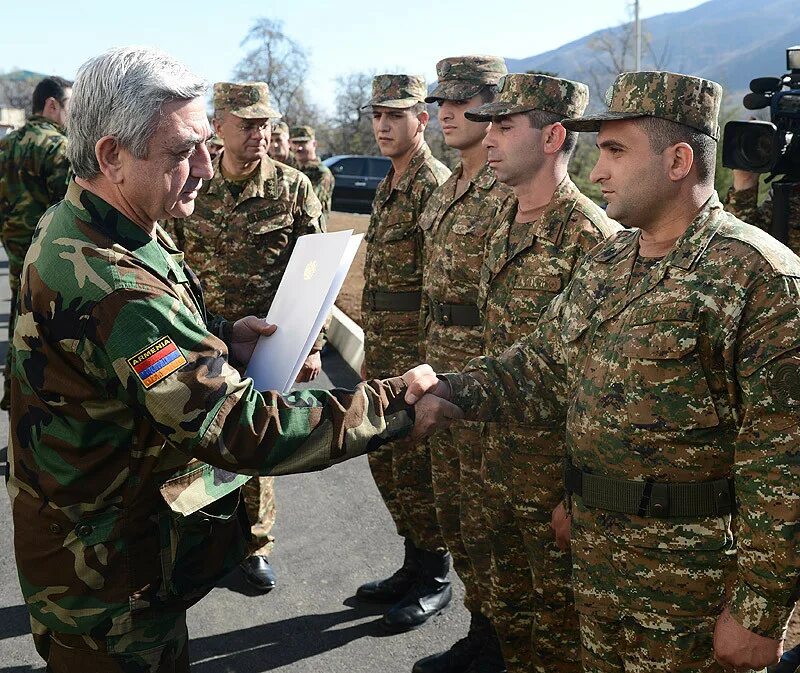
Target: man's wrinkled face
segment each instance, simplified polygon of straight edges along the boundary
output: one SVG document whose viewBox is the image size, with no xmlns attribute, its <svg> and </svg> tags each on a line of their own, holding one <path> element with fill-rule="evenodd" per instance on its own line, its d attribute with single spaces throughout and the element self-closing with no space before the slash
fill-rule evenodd
<svg viewBox="0 0 800 673">
<path fill-rule="evenodd" d="M 315 160 L 316 158 L 316 141 L 312 139 L 308 140 L 297 140 L 291 141 L 292 150 L 293 150 L 298 161 L 302 163 Z"/>
<path fill-rule="evenodd" d="M 473 122 L 464 117 L 464 111 L 480 106 L 484 100 L 479 94 L 468 99 L 459 101 L 443 100 L 438 102 L 438 119 L 441 125 L 445 142 L 449 146 L 459 150 L 465 150 L 478 144 L 483 140 L 488 126 L 488 122 Z"/>
<path fill-rule="evenodd" d="M 389 157 L 401 157 L 411 150 L 413 146 L 420 128 L 421 121 L 411 108 L 402 109 L 379 106 L 372 106 L 372 124 L 375 137 L 382 155 Z"/>
<path fill-rule="evenodd" d="M 270 136 L 271 126 L 269 118 L 241 118 L 229 112 L 222 112 L 222 118 L 216 117 L 214 123 L 216 132 L 224 140 L 224 151 L 240 162 L 247 163 L 258 161 L 267 156 L 268 140 Z"/>
<path fill-rule="evenodd" d="M 170 218 L 184 218 L 194 211 L 194 202 L 203 181 L 211 178 L 212 172 L 209 154 L 205 143 L 212 134 L 205 111 L 205 103 L 202 97 L 188 101 L 177 101 L 166 103 L 162 106 L 159 126 L 149 141 L 146 159 L 137 159 L 124 149 L 120 150 L 123 178 L 118 187 L 123 197 L 144 221 L 153 222 Z"/>
<path fill-rule="evenodd" d="M 499 181 L 512 187 L 528 180 L 537 173 L 544 161 L 541 144 L 543 129 L 532 128 L 529 118 L 524 114 L 514 114 L 495 118 L 490 125 L 483 143 L 488 152 L 487 161 Z"/>
<path fill-rule="evenodd" d="M 288 159 L 290 151 L 289 135 L 285 132 L 275 131 L 271 135 L 268 151 L 270 157 L 280 162 L 284 162 Z"/>
</svg>

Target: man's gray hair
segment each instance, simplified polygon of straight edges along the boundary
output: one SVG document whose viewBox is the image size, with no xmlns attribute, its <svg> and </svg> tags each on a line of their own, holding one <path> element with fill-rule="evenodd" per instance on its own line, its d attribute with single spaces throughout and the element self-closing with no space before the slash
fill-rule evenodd
<svg viewBox="0 0 800 673">
<path fill-rule="evenodd" d="M 67 151 L 74 173 L 80 178 L 91 179 L 101 171 L 95 153 L 95 145 L 103 136 L 112 136 L 136 158 L 146 159 L 149 140 L 158 128 L 163 104 L 171 101 L 195 99 L 203 95 L 208 87 L 207 82 L 190 71 L 186 65 L 160 50 L 146 47 L 124 47 L 110 50 L 82 64 L 73 86 L 67 121 L 68 145 Z"/>
</svg>

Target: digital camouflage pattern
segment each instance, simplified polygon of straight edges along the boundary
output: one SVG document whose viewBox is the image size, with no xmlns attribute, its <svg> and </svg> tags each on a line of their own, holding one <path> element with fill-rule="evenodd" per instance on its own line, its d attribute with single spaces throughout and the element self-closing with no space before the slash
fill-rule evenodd
<svg viewBox="0 0 800 673">
<path fill-rule="evenodd" d="M 213 85 L 213 104 L 216 112 L 227 111 L 238 117 L 248 119 L 255 119 L 264 118 L 277 119 L 281 117 L 281 113 L 272 107 L 268 85 L 264 82 L 250 82 L 244 83 L 218 82 Z"/>
<path fill-rule="evenodd" d="M 270 155 L 272 159 L 294 168 L 298 168 L 294 153 L 289 147 L 287 156 L 283 158 L 274 156 L 272 154 L 270 145 Z M 271 136 L 276 134 L 283 135 L 288 139 L 289 133 L 289 127 L 284 121 L 275 121 L 272 123 Z"/>
<path fill-rule="evenodd" d="M 581 671 L 578 625 L 571 585 L 571 556 L 558 549 L 549 523 L 552 511 L 563 498 L 562 472 L 565 451 L 563 430 L 553 427 L 504 421 L 485 425 L 483 459 L 486 519 L 492 550 L 491 583 L 491 608 L 494 626 L 500 635 L 508 671 L 565 672 Z M 483 308 L 484 353 L 496 357 L 534 329 L 542 312 L 569 282 L 577 265 L 593 247 L 622 228 L 564 177 L 541 216 L 530 222 L 517 222 L 517 206 L 514 202 L 499 219 L 500 223 L 489 240 L 487 253 L 481 271 L 480 304 Z"/>
<path fill-rule="evenodd" d="M 419 311 L 390 311 L 373 309 L 373 293 L 412 293 L 421 291 L 423 237 L 417 223 L 433 191 L 448 178 L 450 171 L 433 156 L 427 144 L 423 144 L 393 187 L 395 173 L 392 167 L 377 189 L 366 237 L 365 281 L 361 307 L 364 333 L 365 367 L 368 376 L 386 376 L 407 370 L 419 363 Z M 430 481 L 430 461 L 425 443 L 416 446 L 413 450 L 388 448 L 369 456 L 370 467 L 375 481 L 401 536 L 410 537 L 418 547 L 429 550 L 444 547 L 435 517 Z"/>
<path fill-rule="evenodd" d="M 425 258 L 422 307 L 420 315 L 424 359 L 438 371 L 452 369 L 482 352 L 482 325 L 466 326 L 445 325 L 435 321 L 430 310 L 430 303 L 465 304 L 477 307 L 481 268 L 489 239 L 496 225 L 498 216 L 515 198 L 511 189 L 498 182 L 486 163 L 461 191 L 458 184 L 463 168 L 459 165 L 449 179 L 434 192 L 420 220 L 420 226 L 425 236 Z M 488 588 L 479 576 L 488 577 L 489 553 L 480 504 L 483 500 L 480 473 L 481 426 L 459 423 L 429 440 L 437 517 L 456 569 L 466 588 L 465 605 L 470 612 L 487 614 Z"/>
<path fill-rule="evenodd" d="M 758 204 L 758 186 L 749 189 L 737 191 L 731 187 L 728 192 L 724 207 L 738 218 L 763 230 L 769 232 L 771 227 L 772 219 L 772 195 L 771 190 L 761 205 Z M 796 187 L 789 198 L 790 206 L 790 217 L 789 236 L 786 245 L 796 254 L 800 255 L 800 187 Z"/>
<path fill-rule="evenodd" d="M 313 187 L 315 193 L 322 207 L 323 218 L 327 218 L 330 214 L 332 206 L 332 199 L 335 182 L 334 177 L 330 169 L 318 159 L 302 163 L 297 162 L 297 168 L 308 177 Z"/>
<path fill-rule="evenodd" d="M 576 609 L 612 640 L 621 622 L 638 634 L 606 652 L 591 631 L 582 632 L 587 656 L 602 658 L 589 671 L 653 671 L 653 658 L 642 664 L 639 644 L 657 641 L 672 670 L 690 670 L 689 660 L 703 660 L 694 670 L 722 671 L 712 659 L 713 623 L 725 604 L 743 627 L 770 638 L 780 638 L 800 587 L 800 425 L 800 259 L 769 236 L 723 211 L 717 196 L 712 196 L 663 260 L 651 260 L 637 279 L 632 276 L 639 250 L 639 230 L 626 230 L 609 239 L 581 263 L 564 292 L 551 303 L 534 331 L 498 358 L 474 359 L 462 374 L 448 375 L 454 400 L 474 420 L 494 418 L 565 428 L 568 457 L 577 468 L 610 478 L 694 483 L 730 477 L 735 480 L 738 514 L 701 518 L 647 518 L 586 507 L 580 497 L 573 497 L 572 549 Z M 683 652 L 685 633 L 693 632 L 695 649 Z"/>
<path fill-rule="evenodd" d="M 719 135 L 718 115 L 722 97 L 722 87 L 715 82 L 692 76 L 661 71 L 624 72 L 618 76 L 606 93 L 607 113 L 566 120 L 563 124 L 567 129 L 577 131 L 599 131 L 602 121 L 634 118 L 648 116 L 669 120 L 696 129 L 718 141 Z"/>
<path fill-rule="evenodd" d="M 443 100 L 466 100 L 476 95 L 486 86 L 496 85 L 501 77 L 508 72 L 504 61 L 501 57 L 489 56 L 460 56 L 446 58 L 439 61 L 436 66 L 438 80 L 435 88 L 424 100 L 428 103 L 434 103 Z"/>
<path fill-rule="evenodd" d="M 307 126 L 298 126 L 292 127 L 290 134 L 290 141 L 309 141 L 315 139 L 315 131 L 311 126 Z"/>
<path fill-rule="evenodd" d="M 490 121 L 494 118 L 535 110 L 559 114 L 563 117 L 577 117 L 585 111 L 589 98 L 589 89 L 585 84 L 565 79 L 536 74 L 510 74 L 504 76 L 499 82 L 496 95 L 493 101 L 467 111 L 465 117 L 473 121 Z"/>
<path fill-rule="evenodd" d="M 362 384 L 354 391 L 301 391 L 285 397 L 254 391 L 251 379 L 242 379 L 230 360 L 226 341 L 232 336 L 232 324 L 206 313 L 199 283 L 160 226 L 154 238 L 96 196 L 71 183 L 64 201 L 42 218 L 23 272 L 19 315 L 14 337 L 8 488 L 13 510 L 16 559 L 21 586 L 43 657 L 49 634 L 86 635 L 129 650 L 147 650 L 153 643 L 127 643 L 125 637 L 148 632 L 161 643 L 191 605 L 243 558 L 248 524 L 240 502 L 239 486 L 253 474 L 275 475 L 320 469 L 380 446 L 412 427 L 400 380 Z"/>
<path fill-rule="evenodd" d="M 369 102 L 361 108 L 365 109 L 375 106 L 379 106 L 402 109 L 411 107 L 418 103 L 423 103 L 427 94 L 427 88 L 424 78 L 415 75 L 397 74 L 382 74 L 374 77 L 372 83 L 372 95 Z"/>
</svg>

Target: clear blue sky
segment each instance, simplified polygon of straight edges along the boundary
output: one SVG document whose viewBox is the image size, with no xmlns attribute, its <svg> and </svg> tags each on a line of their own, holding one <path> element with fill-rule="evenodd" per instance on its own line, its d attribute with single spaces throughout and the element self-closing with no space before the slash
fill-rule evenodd
<svg viewBox="0 0 800 673">
<path fill-rule="evenodd" d="M 255 18 L 266 16 L 284 21 L 284 31 L 310 51 L 309 87 L 314 101 L 325 110 L 332 109 L 335 76 L 363 70 L 416 72 L 434 80 L 436 61 L 445 56 L 472 53 L 494 54 L 518 59 L 550 50 L 601 28 L 619 24 L 628 18 L 628 0 L 520 0 L 493 2 L 474 0 L 383 0 L 281 0 L 227 0 L 184 2 L 169 0 L 34 0 L 0 0 L 0 71 L 23 69 L 73 78 L 81 63 L 108 48 L 133 44 L 155 45 L 184 60 L 197 72 L 211 81 L 226 80 L 244 53 L 241 42 Z M 642 17 L 683 10 L 701 4 L 701 0 L 641 0 Z"/>
</svg>

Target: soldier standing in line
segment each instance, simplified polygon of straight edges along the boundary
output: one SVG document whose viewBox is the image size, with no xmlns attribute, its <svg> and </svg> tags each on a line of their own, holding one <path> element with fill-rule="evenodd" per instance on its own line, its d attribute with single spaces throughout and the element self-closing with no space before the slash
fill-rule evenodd
<svg viewBox="0 0 800 673">
<path fill-rule="evenodd" d="M 218 136 L 215 134 L 207 141 L 206 145 L 212 162 L 219 156 L 224 148 L 224 141 Z"/>
<path fill-rule="evenodd" d="M 0 152 L 0 225 L 2 229 L 2 242 L 8 258 L 11 295 L 8 328 L 9 339 L 4 372 L 4 388 L 0 409 L 9 410 L 11 340 L 14 328 L 18 292 L 23 263 L 37 223 L 47 209 L 62 199 L 66 192 L 69 166 L 66 154 L 67 143 L 64 126 L 71 93 L 71 82 L 59 77 L 47 77 L 37 84 L 32 95 L 32 117 L 20 128 L 3 138 L 3 148 Z"/>
<path fill-rule="evenodd" d="M 464 116 L 465 110 L 492 101 L 497 83 L 507 71 L 502 58 L 490 56 L 465 56 L 442 59 L 437 65 L 438 85 L 425 100 L 439 104 L 438 116 L 447 145 L 459 151 L 460 163 L 450 177 L 431 197 L 419 222 L 425 236 L 425 256 L 422 308 L 420 318 L 424 357 L 437 369 L 448 370 L 482 352 L 483 332 L 478 303 L 480 272 L 489 238 L 497 225 L 497 218 L 515 199 L 512 190 L 498 182 L 487 163 L 487 150 L 481 145 L 488 124 L 469 121 Z M 466 587 L 465 604 L 471 615 L 470 632 L 447 651 L 416 662 L 414 672 L 465 671 L 474 661 L 475 671 L 504 671 L 498 640 L 488 616 L 490 550 L 482 514 L 483 486 L 480 476 L 481 454 L 481 424 L 456 424 L 450 433 L 430 439 L 432 481 L 438 520 L 456 570 Z"/>
<path fill-rule="evenodd" d="M 377 189 L 367 234 L 367 246 L 362 311 L 365 340 L 365 376 L 380 378 L 410 366 L 419 359 L 419 335 L 418 328 L 422 274 L 422 235 L 417 222 L 433 191 L 451 174 L 444 165 L 433 157 L 424 137 L 428 116 L 424 100 L 427 90 L 423 79 L 414 75 L 385 74 L 374 77 L 371 98 L 367 106 L 371 110 L 373 130 L 381 153 L 391 159 L 392 167 Z M 359 600 L 396 604 L 384 615 L 383 624 L 389 631 L 401 631 L 419 626 L 449 603 L 452 593 L 447 578 L 451 561 L 437 523 L 431 486 L 430 460 L 425 442 L 411 447 L 387 448 L 369 455 L 369 464 L 376 483 L 405 545 L 404 564 L 390 577 L 362 585 L 355 594 Z"/>
<path fill-rule="evenodd" d="M 213 163 L 214 177 L 204 184 L 197 197 L 194 213 L 186 219 L 173 219 L 167 226 L 187 260 L 202 282 L 205 302 L 210 312 L 230 320 L 243 315 L 266 316 L 298 236 L 325 231 L 320 222 L 321 208 L 308 179 L 297 170 L 272 160 L 267 154 L 270 120 L 280 115 L 270 104 L 268 86 L 264 83 L 219 83 L 214 84 L 214 129 L 225 144 L 223 150 Z M 268 560 L 274 541 L 271 532 L 276 515 L 273 477 L 264 476 L 249 480 L 243 487 L 244 501 L 252 523 L 250 554 L 242 565 L 243 574 L 252 585 L 266 592 L 275 587 L 276 577 Z M 315 345 L 302 370 L 300 380 L 312 380 L 320 372 L 322 336 Z"/>
<path fill-rule="evenodd" d="M 713 188 L 721 86 L 705 79 L 665 72 L 633 72 L 620 75 L 607 93 L 607 113 L 562 122 L 569 131 L 596 131 L 600 155 L 590 177 L 601 185 L 610 216 L 629 227 L 595 248 L 577 268 L 569 285 L 547 308 L 534 331 L 497 358 L 474 359 L 462 373 L 437 378 L 427 365 L 408 373 L 410 403 L 427 390 L 452 401 L 474 420 L 502 417 L 520 422 L 566 426 L 565 484 L 570 498 L 552 514 L 559 540 L 571 545 L 576 606 L 580 616 L 583 666 L 585 673 L 756 670 L 777 662 L 800 578 L 800 258 L 767 234 L 725 212 Z"/>
<path fill-rule="evenodd" d="M 308 126 L 299 126 L 291 128 L 290 140 L 294 154 L 297 168 L 308 177 L 322 206 L 323 222 L 330 215 L 334 185 L 334 177 L 330 169 L 321 162 L 316 153 L 317 145 L 314 128 Z"/>
<path fill-rule="evenodd" d="M 499 181 L 511 187 L 518 200 L 500 217 L 500 223 L 489 242 L 481 274 L 480 299 L 484 330 L 484 354 L 497 356 L 534 329 L 539 317 L 554 297 L 568 284 L 576 267 L 588 251 L 621 228 L 575 187 L 566 170 L 577 141 L 577 133 L 566 131 L 560 120 L 582 115 L 590 99 L 587 85 L 545 75 L 509 74 L 500 81 L 496 101 L 465 112 L 467 120 L 492 122 L 483 143 L 488 150 L 488 162 Z M 551 513 L 563 497 L 562 476 L 565 451 L 563 431 L 546 425 L 500 422 L 485 425 L 482 473 L 485 487 L 485 519 L 492 546 L 491 585 L 491 614 L 500 638 L 508 671 L 577 673 L 581 671 L 578 621 L 572 589 L 570 553 L 559 549 L 550 526 Z"/>
<path fill-rule="evenodd" d="M 269 156 L 274 160 L 282 163 L 294 168 L 297 168 L 296 160 L 292 151 L 289 139 L 289 126 L 283 121 L 278 120 L 274 122 L 272 127 L 268 149 Z"/>
</svg>

